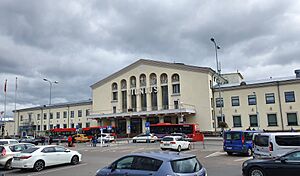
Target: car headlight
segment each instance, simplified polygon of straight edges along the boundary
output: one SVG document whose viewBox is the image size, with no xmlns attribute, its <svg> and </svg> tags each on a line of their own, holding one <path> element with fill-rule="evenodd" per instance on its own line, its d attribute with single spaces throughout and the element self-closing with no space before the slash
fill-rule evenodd
<svg viewBox="0 0 300 176">
<path fill-rule="evenodd" d="M 243 167 L 247 167 L 248 163 L 246 162 L 244 162 L 243 165 Z"/>
</svg>

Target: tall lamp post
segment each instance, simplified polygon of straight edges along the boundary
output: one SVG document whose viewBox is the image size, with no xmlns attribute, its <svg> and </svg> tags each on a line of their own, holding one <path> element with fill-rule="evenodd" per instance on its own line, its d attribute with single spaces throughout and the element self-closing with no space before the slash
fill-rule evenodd
<svg viewBox="0 0 300 176">
<path fill-rule="evenodd" d="M 220 64 L 218 58 L 218 49 L 220 49 L 220 46 L 218 46 L 214 38 L 209 39 L 214 43 L 215 51 L 215 55 L 217 67 L 217 73 L 218 77 L 217 78 L 218 92 L 220 107 L 220 112 L 222 121 L 224 122 L 224 120 L 222 110 L 223 102 L 221 100 L 221 84 L 220 80 L 221 74 L 221 69 Z M 216 120 L 216 115 L 215 117 L 215 131 L 217 127 Z"/>
<path fill-rule="evenodd" d="M 256 103 L 255 101 L 256 109 L 257 123 L 258 131 L 260 126 L 259 119 L 259 115 L 257 101 L 257 97 L 256 92 L 253 92 L 253 93 L 255 97 Z"/>
<path fill-rule="evenodd" d="M 52 84 L 55 83 L 53 84 L 58 84 L 58 81 L 50 81 L 49 79 L 45 78 L 43 80 L 49 83 L 50 89 L 49 104 L 50 105 L 51 105 L 51 99 L 52 97 L 51 98 L 52 94 Z M 49 119 L 48 123 L 49 121 L 48 126 L 49 131 L 50 129 L 50 107 L 49 108 Z"/>
</svg>

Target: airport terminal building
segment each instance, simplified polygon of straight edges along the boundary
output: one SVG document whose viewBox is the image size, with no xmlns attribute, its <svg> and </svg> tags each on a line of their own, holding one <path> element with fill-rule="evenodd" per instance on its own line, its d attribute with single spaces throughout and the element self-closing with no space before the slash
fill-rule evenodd
<svg viewBox="0 0 300 176">
<path fill-rule="evenodd" d="M 81 123 L 82 128 L 86 127 L 87 122 L 89 126 L 114 126 L 119 134 L 130 134 L 135 135 L 146 131 L 145 123 L 150 121 L 150 124 L 165 123 L 195 123 L 199 125 L 201 131 L 211 132 L 220 131 L 219 124 L 220 121 L 225 121 L 230 129 L 245 129 L 249 127 L 275 131 L 287 131 L 291 129 L 300 130 L 299 123 L 299 114 L 300 104 L 296 97 L 300 95 L 300 79 L 299 72 L 293 77 L 277 79 L 271 79 L 254 82 L 248 82 L 243 80 L 243 76 L 238 72 L 234 73 L 222 74 L 220 79 L 221 87 L 217 86 L 218 75 L 212 68 L 187 65 L 180 63 L 173 63 L 151 60 L 141 59 L 128 66 L 97 82 L 91 86 L 92 92 L 92 99 L 86 104 L 82 104 L 83 108 L 75 104 L 60 104 L 59 107 L 54 105 L 41 113 L 41 108 L 36 107 L 19 110 L 17 110 L 17 129 L 19 134 L 24 128 L 22 120 L 38 118 L 38 113 L 43 114 L 43 121 L 39 120 L 32 121 L 34 125 L 37 125 L 35 129 L 41 131 L 56 127 L 60 128 L 76 126 L 77 123 Z M 59 110 L 61 114 L 68 108 L 72 108 L 77 106 L 76 113 L 80 108 L 84 112 L 89 108 L 89 113 L 79 117 L 75 115 L 71 121 L 53 120 L 46 120 L 51 117 L 51 111 L 55 115 Z M 38 129 L 38 124 L 44 123 Z M 68 111 L 67 115 L 72 112 Z"/>
</svg>

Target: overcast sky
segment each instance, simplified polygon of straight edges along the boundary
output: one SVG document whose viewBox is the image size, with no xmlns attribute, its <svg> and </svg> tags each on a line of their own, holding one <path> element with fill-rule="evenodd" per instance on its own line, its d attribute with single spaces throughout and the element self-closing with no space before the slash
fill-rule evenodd
<svg viewBox="0 0 300 176">
<path fill-rule="evenodd" d="M 0 86 L 1 90 L 0 99 L 0 111 L 4 110 L 4 94 L 3 90 L 5 79 L 8 79 L 7 92 L 7 111 L 9 115 L 14 108 L 14 98 L 15 78 L 18 76 L 17 109 L 47 104 L 49 103 L 49 83 L 44 82 L 43 77 L 60 83 L 53 85 L 52 98 L 52 103 L 56 103 L 91 99 L 91 90 L 89 86 L 98 81 L 141 58 L 174 62 L 182 62 L 186 64 L 216 68 L 214 46 L 209 38 L 214 37 L 220 47 L 219 54 L 223 73 L 240 71 L 246 80 L 265 79 L 263 78 L 294 76 L 294 69 L 300 69 L 300 1 L 280 0 L 248 0 L 163 0 L 137 0 L 133 1 L 125 0 L 84 0 L 70 1 L 62 0 L 26 1 L 0 0 Z"/>
</svg>

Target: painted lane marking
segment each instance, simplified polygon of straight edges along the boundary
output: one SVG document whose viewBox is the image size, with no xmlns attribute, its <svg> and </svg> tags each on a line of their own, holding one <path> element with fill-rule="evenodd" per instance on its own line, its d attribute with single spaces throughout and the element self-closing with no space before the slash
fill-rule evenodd
<svg viewBox="0 0 300 176">
<path fill-rule="evenodd" d="M 234 161 L 239 162 L 240 161 L 244 161 L 254 158 L 252 156 L 250 157 L 246 157 L 234 160 Z"/>
<path fill-rule="evenodd" d="M 60 168 L 46 171 L 38 173 L 26 175 L 29 176 L 33 176 L 42 175 L 53 172 L 64 170 L 73 168 L 86 165 L 89 163 L 83 163 L 81 164 L 80 164 L 68 167 Z"/>
<path fill-rule="evenodd" d="M 225 152 L 215 152 L 211 154 L 204 157 L 205 158 L 214 157 L 218 156 L 227 155 L 227 153 Z"/>
</svg>

